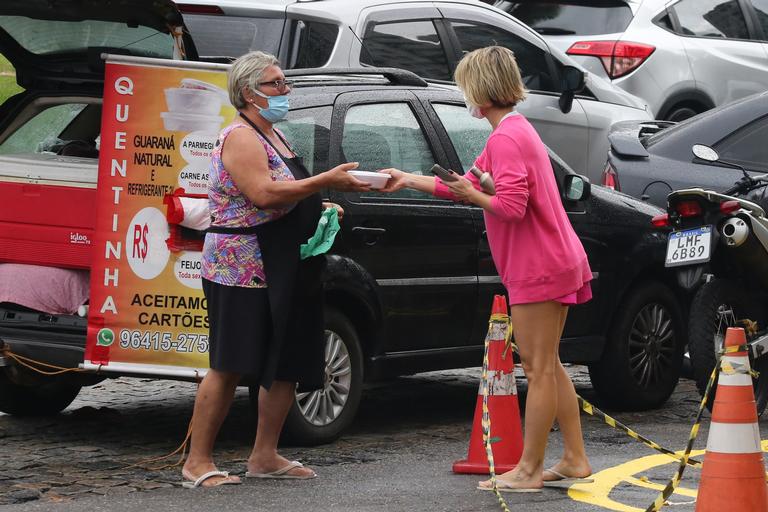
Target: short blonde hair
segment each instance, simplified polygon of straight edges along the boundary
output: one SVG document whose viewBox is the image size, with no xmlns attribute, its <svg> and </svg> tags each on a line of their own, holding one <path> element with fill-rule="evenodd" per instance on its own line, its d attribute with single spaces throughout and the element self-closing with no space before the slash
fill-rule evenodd
<svg viewBox="0 0 768 512">
<path fill-rule="evenodd" d="M 496 107 L 504 108 L 516 105 L 525 99 L 527 92 L 522 81 L 521 75 L 513 52 L 507 48 L 499 46 L 491 46 L 475 50 L 465 55 L 458 64 L 455 73 L 455 81 L 464 94 L 468 102 L 475 106 L 481 106 L 489 103 Z"/>
<path fill-rule="evenodd" d="M 234 61 L 228 73 L 228 92 L 230 101 L 234 107 L 239 109 L 245 107 L 247 103 L 243 95 L 243 91 L 247 88 L 255 91 L 265 69 L 273 65 L 280 65 L 278 60 L 274 55 L 259 51 L 253 51 L 243 55 Z"/>
</svg>

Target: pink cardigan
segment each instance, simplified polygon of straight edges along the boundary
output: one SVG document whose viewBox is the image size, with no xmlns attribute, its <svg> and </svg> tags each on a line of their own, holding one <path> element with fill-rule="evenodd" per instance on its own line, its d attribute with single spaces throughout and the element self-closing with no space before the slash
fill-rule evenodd
<svg viewBox="0 0 768 512">
<path fill-rule="evenodd" d="M 553 170 L 546 149 L 535 130 L 524 116 L 517 114 L 505 117 L 490 136 L 483 151 L 474 163 L 476 167 L 491 174 L 495 183 L 496 194 L 491 201 L 492 212 L 483 211 L 488 239 L 493 259 L 508 293 L 510 304 L 531 303 L 557 299 L 577 291 L 593 278 L 584 249 L 573 229 L 563 207 Z M 436 179 L 435 196 L 453 199 L 450 189 L 440 180 Z M 478 179 L 470 173 L 465 175 L 480 190 Z"/>
</svg>

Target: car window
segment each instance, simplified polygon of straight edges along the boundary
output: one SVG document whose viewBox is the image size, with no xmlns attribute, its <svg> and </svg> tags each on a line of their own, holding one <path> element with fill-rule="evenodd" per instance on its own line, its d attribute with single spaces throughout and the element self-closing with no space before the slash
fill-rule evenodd
<svg viewBox="0 0 768 512">
<path fill-rule="evenodd" d="M 345 161 L 359 162 L 358 170 L 371 171 L 393 167 L 418 175 L 427 175 L 435 159 L 419 123 L 409 105 L 405 103 L 360 104 L 352 107 L 346 113 L 342 143 L 342 155 Z M 435 199 L 430 195 L 414 190 L 404 189 L 395 193 L 385 195 L 375 192 L 366 192 L 365 196 L 376 196 L 410 198 L 424 198 Z"/>
<path fill-rule="evenodd" d="M 380 23 L 369 24 L 364 35 L 360 59 L 361 63 L 384 67 L 397 67 L 412 71 L 425 78 L 441 80 L 452 80 L 452 74 L 440 39 L 433 22 L 429 20 Z"/>
<path fill-rule="evenodd" d="M 289 50 L 289 55 L 286 68 L 304 68 L 321 67 L 327 63 L 330 58 L 333 49 L 340 29 L 332 24 L 299 20 L 292 21 L 291 40 L 296 42 Z"/>
<path fill-rule="evenodd" d="M 764 39 L 768 40 L 768 0 L 750 0 L 753 6 L 758 20 L 759 25 L 762 27 Z"/>
<path fill-rule="evenodd" d="M 748 39 L 749 35 L 744 17 L 738 0 L 683 0 L 673 6 L 679 20 L 680 30 L 683 35 L 741 39 Z"/>
<path fill-rule="evenodd" d="M 633 18 L 632 11 L 626 1 L 616 0 L 609 0 L 598 2 L 592 0 L 540 1 L 521 1 L 517 2 L 503 0 L 496 2 L 495 7 L 502 9 L 543 35 L 592 35 L 624 32 Z"/>
<path fill-rule="evenodd" d="M 723 161 L 736 163 L 750 169 L 764 171 L 768 170 L 768 146 L 765 142 L 768 138 L 768 115 L 748 124 L 719 143 L 715 147 Z"/>
<path fill-rule="evenodd" d="M 11 63 L 2 55 L 0 55 L 0 104 L 4 102 L 9 97 L 23 90 L 17 83 L 15 69 Z"/>
<path fill-rule="evenodd" d="M 332 113 L 332 106 L 292 110 L 285 121 L 280 122 L 277 126 L 283 133 L 297 155 L 301 157 L 310 173 L 327 170 L 328 164 L 328 150 L 330 143 L 330 121 Z"/>
<path fill-rule="evenodd" d="M 544 51 L 512 33 L 506 31 L 491 25 L 461 21 L 449 21 L 459 41 L 462 52 L 466 53 L 481 48 L 493 45 L 499 45 L 510 49 L 514 52 L 525 86 L 530 90 L 553 92 L 558 92 L 549 67 Z"/>
<path fill-rule="evenodd" d="M 277 55 L 283 29 L 283 19 L 278 19 L 184 13 L 184 20 L 197 49 L 198 54 L 202 57 L 211 57 L 218 56 L 237 57 L 254 50 L 258 50 Z"/>
<path fill-rule="evenodd" d="M 0 154 L 21 154 L 47 152 L 58 153 L 69 141 L 58 138 L 87 105 L 73 102 L 72 104 L 63 104 L 49 107 L 35 115 L 0 144 Z"/>
<path fill-rule="evenodd" d="M 485 119 L 477 119 L 471 116 L 465 106 L 439 103 L 434 103 L 433 107 L 450 138 L 465 173 L 473 164 L 475 160 L 481 153 L 491 132 L 491 127 Z"/>
</svg>

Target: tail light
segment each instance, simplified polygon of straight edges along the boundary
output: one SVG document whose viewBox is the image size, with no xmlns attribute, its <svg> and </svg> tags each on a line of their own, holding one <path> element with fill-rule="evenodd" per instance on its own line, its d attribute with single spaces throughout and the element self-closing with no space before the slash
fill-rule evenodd
<svg viewBox="0 0 768 512">
<path fill-rule="evenodd" d="M 720 203 L 719 208 L 721 213 L 728 214 L 732 213 L 740 208 L 739 202 L 734 200 L 730 200 L 732 201 L 727 201 Z"/>
<path fill-rule="evenodd" d="M 658 227 L 666 227 L 670 225 L 669 218 L 669 214 L 662 214 L 653 217 L 651 222 L 653 226 Z"/>
<path fill-rule="evenodd" d="M 685 218 L 695 217 L 702 214 L 702 208 L 700 204 L 696 201 L 685 201 L 678 203 L 675 207 L 676 212 L 682 217 Z"/>
<path fill-rule="evenodd" d="M 611 189 L 619 191 L 621 190 L 617 173 L 615 169 L 611 163 L 607 162 L 602 175 L 601 181 L 604 186 Z"/>
<path fill-rule="evenodd" d="M 573 44 L 566 53 L 570 55 L 581 55 L 598 57 L 601 61 L 606 72 L 612 80 L 628 74 L 641 65 L 655 50 L 655 46 L 648 45 L 640 43 L 623 41 L 580 41 Z"/>
</svg>

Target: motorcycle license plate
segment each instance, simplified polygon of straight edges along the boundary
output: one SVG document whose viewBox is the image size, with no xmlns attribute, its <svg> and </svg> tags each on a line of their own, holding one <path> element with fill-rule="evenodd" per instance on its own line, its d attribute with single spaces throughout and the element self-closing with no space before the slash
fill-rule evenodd
<svg viewBox="0 0 768 512">
<path fill-rule="evenodd" d="M 668 267 L 695 264 L 709 261 L 710 257 L 712 237 L 712 226 L 708 225 L 693 229 L 683 231 L 679 231 L 670 233 L 668 241 L 665 266 Z"/>
</svg>

